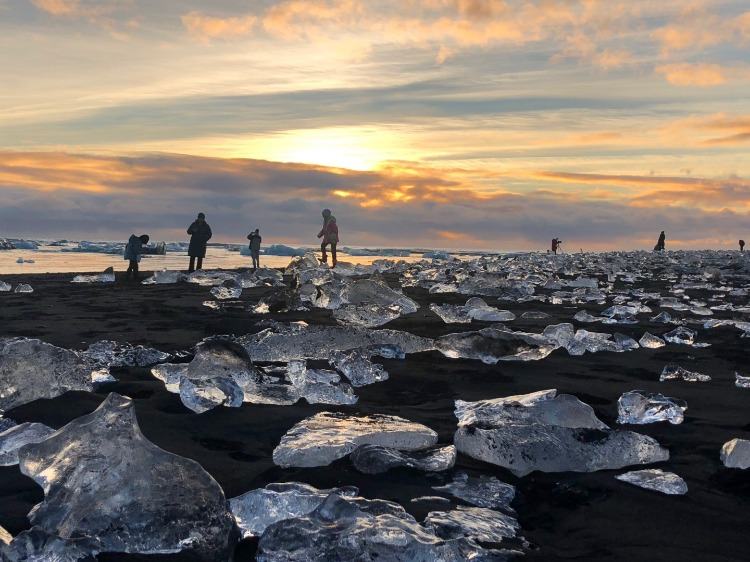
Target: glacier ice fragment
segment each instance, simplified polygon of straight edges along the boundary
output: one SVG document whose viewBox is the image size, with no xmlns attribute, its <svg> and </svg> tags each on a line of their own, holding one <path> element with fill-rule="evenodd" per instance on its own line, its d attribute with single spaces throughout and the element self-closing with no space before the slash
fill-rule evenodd
<svg viewBox="0 0 750 562">
<path fill-rule="evenodd" d="M 736 468 L 745 469 L 750 468 L 750 440 L 735 438 L 725 443 L 722 447 L 720 454 L 720 458 L 723 464 L 729 468 Z"/>
<path fill-rule="evenodd" d="M 706 382 L 711 380 L 711 376 L 689 371 L 681 367 L 674 363 L 669 363 L 664 368 L 660 376 L 660 381 L 680 379 L 690 382 Z"/>
<path fill-rule="evenodd" d="M 405 467 L 430 472 L 439 472 L 447 470 L 454 466 L 456 459 L 456 450 L 453 445 L 408 452 L 403 452 L 393 448 L 367 444 L 359 447 L 349 455 L 356 469 L 367 474 L 378 474 L 386 472 L 392 468 Z"/>
<path fill-rule="evenodd" d="M 487 508 L 509 510 L 516 493 L 515 486 L 502 482 L 493 476 L 470 477 L 464 472 L 458 472 L 454 477 L 452 482 L 441 486 L 433 486 L 433 490 L 446 492 L 475 506 Z"/>
<path fill-rule="evenodd" d="M 0 433 L 0 466 L 9 466 L 18 464 L 18 450 L 23 446 L 30 443 L 37 443 L 43 441 L 52 434 L 55 430 L 43 424 L 26 422 L 12 427 Z"/>
<path fill-rule="evenodd" d="M 624 393 L 618 400 L 618 413 L 617 424 L 645 424 L 663 421 L 668 421 L 672 424 L 680 424 L 684 419 L 684 412 L 687 408 L 687 402 L 678 399 L 666 397 L 661 394 L 637 390 Z"/>
<path fill-rule="evenodd" d="M 664 493 L 670 495 L 681 495 L 687 493 L 688 489 L 687 485 L 683 479 L 674 473 L 669 472 L 665 472 L 660 469 L 643 469 L 645 470 L 633 471 L 614 476 L 617 479 L 647 489 Z"/>
</svg>

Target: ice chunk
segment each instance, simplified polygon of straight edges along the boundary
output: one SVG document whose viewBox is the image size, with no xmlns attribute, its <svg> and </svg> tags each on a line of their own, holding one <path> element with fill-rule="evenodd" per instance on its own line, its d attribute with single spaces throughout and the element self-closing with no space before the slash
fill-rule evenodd
<svg viewBox="0 0 750 562">
<path fill-rule="evenodd" d="M 651 322 L 660 323 L 669 323 L 673 320 L 670 314 L 666 312 L 662 312 L 656 316 L 651 318 L 650 319 Z"/>
<path fill-rule="evenodd" d="M 660 376 L 660 381 L 680 379 L 690 382 L 706 382 L 711 380 L 711 376 L 689 371 L 681 367 L 674 363 L 669 363 L 664 368 Z"/>
<path fill-rule="evenodd" d="M 15 293 L 31 293 L 33 292 L 33 288 L 29 284 L 21 283 L 16 286 Z"/>
<path fill-rule="evenodd" d="M 92 367 L 91 363 L 76 352 L 51 345 L 38 340 L 20 337 L 18 338 L 0 338 L 0 412 L 6 411 L 26 403 L 42 398 L 53 398 L 71 390 L 93 391 L 91 375 Z"/>
<path fill-rule="evenodd" d="M 697 334 L 695 330 L 690 329 L 683 326 L 680 326 L 673 330 L 664 334 L 663 337 L 667 342 L 681 344 L 692 345 Z"/>
<path fill-rule="evenodd" d="M 476 541 L 495 543 L 500 543 L 503 539 L 515 537 L 520 526 L 517 520 L 512 516 L 486 508 L 458 506 L 454 511 L 435 511 L 428 513 L 424 523 L 427 528 L 431 530 L 439 537 L 445 539 L 453 539 L 463 537 Z"/>
<path fill-rule="evenodd" d="M 664 472 L 660 469 L 643 469 L 645 470 L 633 471 L 615 476 L 616 479 L 647 489 L 656 491 L 671 495 L 681 495 L 687 493 L 688 489 L 687 485 L 683 479 L 674 473 L 668 472 Z"/>
<path fill-rule="evenodd" d="M 171 284 L 183 282 L 186 282 L 189 277 L 180 271 L 170 270 L 156 271 L 153 276 L 144 280 L 141 284 Z"/>
<path fill-rule="evenodd" d="M 91 359 L 95 364 L 103 366 L 122 367 L 146 367 L 167 361 L 172 357 L 171 354 L 167 353 L 151 348 L 146 348 L 140 345 L 135 347 L 128 343 L 122 344 L 109 340 L 102 340 L 90 345 L 87 350 L 80 354 Z"/>
<path fill-rule="evenodd" d="M 209 287 L 221 286 L 225 281 L 235 281 L 237 274 L 231 271 L 207 270 L 196 270 L 187 276 L 187 282 Z"/>
<path fill-rule="evenodd" d="M 321 263 L 317 258 L 313 252 L 307 252 L 303 255 L 294 257 L 290 262 L 285 271 L 285 274 L 289 275 L 293 275 L 303 270 L 317 267 L 321 265 Z"/>
<path fill-rule="evenodd" d="M 4 549 L 0 543 L 0 558 L 4 562 L 96 562 L 96 556 L 97 548 L 93 541 L 83 538 L 63 538 L 47 532 L 39 527 L 33 528 L 19 533 Z"/>
<path fill-rule="evenodd" d="M 103 273 L 96 275 L 78 275 L 73 278 L 72 283 L 110 283 L 115 282 L 115 275 L 113 267 L 108 267 Z"/>
<path fill-rule="evenodd" d="M 740 388 L 750 388 L 750 377 L 746 376 L 742 376 L 738 374 L 740 373 L 735 372 L 735 385 Z"/>
<path fill-rule="evenodd" d="M 750 440 L 746 440 L 736 438 L 725 443 L 722 447 L 720 454 L 721 461 L 727 468 L 736 468 L 745 469 L 750 468 Z"/>
<path fill-rule="evenodd" d="M 0 433 L 1 433 L 17 425 L 13 420 L 4 417 L 0 415 Z"/>
<path fill-rule="evenodd" d="M 613 340 L 615 344 L 618 348 L 616 351 L 621 352 L 633 350 L 639 348 L 640 346 L 638 342 L 626 335 L 619 333 L 615 333 L 613 336 Z"/>
<path fill-rule="evenodd" d="M 55 431 L 53 429 L 43 424 L 26 422 L 12 427 L 0 433 L 0 466 L 9 466 L 18 464 L 18 449 L 23 446 L 29 443 L 37 443 L 44 440 Z"/>
<path fill-rule="evenodd" d="M 456 459 L 456 450 L 454 445 L 432 449 L 427 449 L 411 452 L 402 452 L 395 449 L 378 445 L 362 445 L 350 454 L 350 458 L 358 471 L 368 474 L 377 474 L 385 472 L 392 468 L 403 467 L 411 468 L 428 472 L 439 472 L 447 470 L 454 466 Z"/>
<path fill-rule="evenodd" d="M 668 421 L 673 424 L 680 424 L 684 419 L 684 412 L 687 408 L 687 402 L 678 399 L 666 397 L 661 394 L 637 390 L 624 393 L 618 400 L 618 415 L 617 424 L 645 424 L 663 421 Z"/>
<path fill-rule="evenodd" d="M 361 280 L 350 281 L 345 284 L 341 292 L 341 297 L 347 302 L 352 304 L 365 303 L 377 304 L 386 307 L 395 306 L 402 314 L 406 314 L 415 312 L 420 308 L 417 302 L 407 297 L 399 291 L 390 288 L 384 281 L 380 281 L 373 279 L 359 279 Z"/>
<path fill-rule="evenodd" d="M 483 299 L 476 297 L 468 299 L 465 305 L 452 305 L 448 304 L 444 305 L 431 304 L 430 309 L 443 319 L 445 323 L 468 323 L 474 320 L 492 322 L 503 322 L 515 320 L 515 314 L 506 310 L 498 310 L 497 308 L 489 306 Z"/>
<path fill-rule="evenodd" d="M 220 285 L 212 288 L 210 292 L 216 298 L 220 300 L 232 299 L 236 299 L 240 297 L 242 293 L 243 287 L 235 278 L 230 278 L 222 281 Z"/>
<path fill-rule="evenodd" d="M 0 292 L 7 292 L 11 291 L 12 287 L 12 285 L 2 281 L 0 281 Z"/>
<path fill-rule="evenodd" d="M 292 383 L 297 389 L 300 395 L 306 399 L 310 404 L 322 403 L 327 404 L 353 404 L 358 401 L 358 397 L 354 395 L 352 387 L 346 383 L 342 383 L 339 375 L 333 371 L 317 369 L 307 369 L 305 360 L 294 359 L 288 363 L 288 375 Z"/>
<path fill-rule="evenodd" d="M 639 345 L 644 348 L 649 348 L 653 349 L 662 347 L 666 345 L 664 341 L 660 338 L 649 333 L 650 332 L 645 332 L 639 341 Z"/>
<path fill-rule="evenodd" d="M 200 378 L 191 378 L 189 376 L 179 379 L 179 392 L 181 400 L 186 407 L 199 414 L 221 405 L 229 407 L 238 407 L 242 405 L 244 396 L 242 388 L 231 378 L 218 377 Z"/>
<path fill-rule="evenodd" d="M 407 354 L 435 349 L 435 345 L 433 340 L 394 330 L 370 330 L 358 327 L 290 325 L 286 326 L 278 324 L 263 331 L 243 337 L 238 340 L 245 348 L 255 361 L 288 361 L 292 359 L 327 359 L 333 350 L 344 351 L 374 345 L 390 344 L 398 346 Z"/>
<path fill-rule="evenodd" d="M 593 316 L 585 310 L 581 310 L 576 313 L 573 317 L 573 319 L 579 322 L 590 323 L 596 322 L 600 322 L 604 319 Z"/>
<path fill-rule="evenodd" d="M 286 256 L 305 256 L 309 255 L 305 249 L 295 248 L 281 244 L 273 244 L 275 245 L 270 245 L 265 248 L 265 255 Z"/>
<path fill-rule="evenodd" d="M 418 523 L 398 505 L 382 500 L 366 500 L 362 498 L 347 498 L 337 494 L 330 494 L 320 506 L 306 516 L 282 520 L 269 526 L 259 540 L 257 558 L 264 562 L 333 562 L 381 560 L 391 562 L 455 562 L 471 560 L 496 561 L 509 560 L 508 556 L 488 558 L 487 551 L 464 538 L 443 540 Z"/>
<path fill-rule="evenodd" d="M 286 483 L 272 483 L 261 489 L 252 490 L 242 495 L 229 500 L 230 508 L 240 529 L 243 534 L 243 538 L 260 537 L 268 526 L 279 521 L 303 516 L 313 512 L 331 493 L 349 497 L 357 496 L 359 492 L 356 487 L 350 486 L 339 488 L 321 490 L 307 484 L 294 482 Z"/>
<path fill-rule="evenodd" d="M 526 311 L 521 316 L 522 319 L 545 319 L 550 317 L 550 315 L 546 313 L 539 311 Z"/>
<path fill-rule="evenodd" d="M 147 440 L 139 429 L 132 400 L 111 393 L 97 410 L 73 421 L 40 443 L 27 445 L 19 451 L 20 469 L 44 488 L 45 498 L 28 517 L 32 523 L 63 538 L 86 537 L 95 542 L 98 551 L 141 553 L 148 554 L 186 552 L 204 562 L 229 559 L 239 535 L 225 497 L 218 483 L 195 462 L 164 451 Z"/>
<path fill-rule="evenodd" d="M 362 417 L 354 417 L 332 412 L 321 412 L 296 424 L 282 438 L 280 443 L 273 451 L 273 462 L 282 467 L 301 467 L 324 466 L 354 451 L 357 447 L 367 444 L 380 445 L 396 449 L 409 451 L 422 449 L 433 446 L 437 440 L 437 433 L 427 427 L 396 416 L 378 415 Z"/>
<path fill-rule="evenodd" d="M 550 472 L 574 471 L 583 472 L 618 468 L 634 464 L 645 464 L 668 459 L 669 453 L 652 438 L 628 431 L 610 430 L 595 416 L 590 408 L 573 397 L 566 395 L 556 396 L 556 391 L 550 390 L 525 395 L 475 402 L 456 401 L 456 415 L 460 419 L 454 442 L 458 450 L 474 458 L 505 467 L 518 476 L 523 476 L 535 470 Z"/>
<path fill-rule="evenodd" d="M 372 363 L 369 358 L 374 355 L 378 355 L 388 358 L 397 358 L 402 359 L 406 356 L 398 346 L 390 344 L 376 346 L 370 346 L 345 352 L 339 351 L 332 351 L 329 357 L 329 364 L 344 374 L 355 388 L 387 380 L 389 375 L 382 365 Z"/>
<path fill-rule="evenodd" d="M 361 304 L 344 304 L 340 306 L 333 311 L 333 317 L 343 324 L 360 326 L 368 328 L 374 328 L 385 324 L 401 316 L 402 312 L 397 306 L 383 306 L 371 303 L 363 303 Z"/>
<path fill-rule="evenodd" d="M 516 491 L 514 486 L 500 481 L 494 476 L 469 477 L 465 472 L 460 472 L 455 475 L 451 483 L 440 486 L 433 486 L 433 490 L 446 492 L 468 503 L 481 507 L 496 509 L 510 509 L 510 505 L 515 497 Z"/>
<path fill-rule="evenodd" d="M 555 349 L 556 345 L 547 338 L 538 334 L 518 332 L 493 326 L 478 331 L 449 334 L 436 339 L 437 349 L 449 358 L 457 358 L 478 359 L 487 364 L 494 364 L 501 360 L 536 360 L 544 358 Z"/>
</svg>

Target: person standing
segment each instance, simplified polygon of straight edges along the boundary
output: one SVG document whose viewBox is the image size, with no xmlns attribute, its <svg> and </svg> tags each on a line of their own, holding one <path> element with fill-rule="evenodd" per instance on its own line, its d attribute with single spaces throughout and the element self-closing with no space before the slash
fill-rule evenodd
<svg viewBox="0 0 750 562">
<path fill-rule="evenodd" d="M 745 241 L 741 239 L 737 242 L 739 243 L 740 251 L 743 252 L 744 252 Z"/>
<path fill-rule="evenodd" d="M 661 231 L 656 246 L 654 247 L 654 251 L 664 251 L 665 249 L 665 231 Z"/>
<path fill-rule="evenodd" d="M 558 249 L 562 241 L 557 238 L 553 238 L 551 242 L 551 248 L 552 252 L 556 255 Z"/>
<path fill-rule="evenodd" d="M 132 234 L 129 239 L 124 252 L 124 259 L 129 261 L 129 266 L 126 272 L 125 279 L 130 278 L 132 273 L 132 281 L 139 281 L 139 269 L 138 265 L 141 259 L 141 256 L 143 252 L 143 246 L 149 242 L 149 236 L 145 234 L 138 236 Z"/>
<path fill-rule="evenodd" d="M 195 261 L 197 257 L 197 269 L 202 269 L 202 263 L 206 253 L 206 246 L 208 241 L 212 236 L 211 228 L 205 220 L 205 214 L 201 212 L 197 214 L 197 219 L 190 225 L 186 232 L 191 235 L 188 253 L 190 260 L 188 273 L 195 271 Z"/>
<path fill-rule="evenodd" d="M 322 238 L 321 246 L 322 256 L 322 262 L 327 264 L 327 252 L 326 248 L 330 243 L 332 258 L 332 267 L 336 267 L 337 263 L 337 244 L 339 241 L 336 219 L 328 208 L 322 211 L 323 221 L 323 227 L 316 237 Z"/>
<path fill-rule="evenodd" d="M 253 263 L 253 268 L 258 270 L 259 266 L 259 255 L 262 238 L 259 233 L 259 229 L 256 228 L 255 231 L 250 233 L 247 237 L 248 240 L 250 240 L 249 247 Z"/>
</svg>

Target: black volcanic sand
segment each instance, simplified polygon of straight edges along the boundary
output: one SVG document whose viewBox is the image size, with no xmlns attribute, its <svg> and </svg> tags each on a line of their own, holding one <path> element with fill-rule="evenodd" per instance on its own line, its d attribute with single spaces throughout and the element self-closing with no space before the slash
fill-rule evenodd
<svg viewBox="0 0 750 562">
<path fill-rule="evenodd" d="M 351 406 L 308 405 L 304 400 L 293 406 L 244 405 L 239 408 L 218 408 L 198 416 L 189 410 L 144 368 L 112 369 L 117 382 L 106 384 L 95 393 L 71 392 L 52 400 L 39 400 L 6 413 L 15 422 L 36 421 L 57 428 L 95 409 L 111 391 L 133 398 L 140 427 L 147 438 L 167 451 L 196 460 L 222 485 L 228 499 L 272 482 L 302 481 L 320 488 L 347 485 L 358 486 L 363 496 L 398 501 L 420 521 L 430 510 L 445 509 L 445 505 L 409 501 L 420 496 L 437 494 L 430 487 L 447 482 L 455 471 L 491 475 L 518 487 L 515 506 L 528 546 L 526 560 L 584 560 L 737 561 L 750 559 L 750 472 L 724 468 L 718 457 L 722 444 L 736 437 L 750 439 L 750 391 L 734 387 L 734 372 L 747 373 L 747 342 L 736 328 L 703 329 L 699 324 L 690 324 L 711 347 L 699 349 L 677 344 L 622 353 L 599 353 L 573 357 L 561 348 L 542 361 L 484 364 L 478 361 L 449 359 L 436 352 L 415 353 L 402 360 L 380 360 L 390 374 L 389 381 L 356 389 L 360 402 Z M 519 479 L 501 468 L 459 454 L 455 470 L 437 476 L 401 468 L 376 476 L 359 474 L 346 458 L 323 468 L 282 469 L 273 465 L 271 453 L 286 431 L 299 421 L 324 409 L 356 415 L 379 413 L 398 415 L 437 430 L 440 444 L 450 444 L 456 427 L 454 399 L 478 400 L 532 392 L 551 388 L 574 395 L 592 406 L 601 420 L 616 428 L 617 398 L 626 391 L 639 389 L 687 400 L 688 406 L 683 425 L 663 423 L 624 427 L 652 436 L 669 449 L 672 458 L 655 466 L 682 476 L 690 489 L 685 496 L 669 496 L 617 481 L 613 476 L 642 467 L 592 473 L 535 473 Z M 252 315 L 238 308 L 218 312 L 201 304 L 211 298 L 209 288 L 191 284 L 143 286 L 119 280 L 114 284 L 71 284 L 72 274 L 0 276 L 5 282 L 32 284 L 33 294 L 0 293 L 0 336 L 28 336 L 63 347 L 82 349 L 103 338 L 170 351 L 189 349 L 207 335 L 256 333 L 261 318 L 334 325 L 330 311 Z M 546 325 L 566 321 L 591 331 L 622 332 L 638 340 L 646 330 L 658 336 L 674 328 L 646 320 L 662 310 L 657 307 L 638 325 L 579 324 L 571 318 L 580 307 L 534 303 L 519 304 L 487 298 L 488 304 L 513 311 L 519 318 L 506 324 L 515 330 L 540 332 Z M 0 524 L 13 535 L 30 527 L 25 514 L 44 497 L 40 488 L 15 466 L 0 468 Z M 430 302 L 464 304 L 467 296 L 428 293 L 421 289 L 405 289 L 406 294 L 419 302 L 422 309 L 384 326 L 430 337 L 482 327 L 487 323 L 447 325 L 429 310 Z M 712 376 L 710 383 L 658 382 L 663 366 L 673 361 L 688 369 Z M 99 556 L 100 560 L 185 560 L 185 556 L 141 556 L 112 554 Z M 256 543 L 244 540 L 237 548 L 236 560 L 252 560 Z M 275 288 L 245 289 L 240 300 L 250 304 Z M 546 320 L 523 320 L 521 313 L 536 309 L 553 315 Z M 643 289 L 668 295 L 666 283 L 652 282 Z M 589 304 L 585 308 L 595 316 L 606 307 Z M 693 298 L 708 298 L 708 292 L 687 291 Z"/>
</svg>

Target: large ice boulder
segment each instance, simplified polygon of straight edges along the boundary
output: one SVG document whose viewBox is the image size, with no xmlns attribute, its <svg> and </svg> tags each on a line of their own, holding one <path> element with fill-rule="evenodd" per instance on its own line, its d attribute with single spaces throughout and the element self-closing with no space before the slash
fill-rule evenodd
<svg viewBox="0 0 750 562">
<path fill-rule="evenodd" d="M 71 422 L 40 443 L 26 445 L 19 450 L 20 470 L 44 488 L 45 498 L 30 514 L 29 521 L 50 533 L 63 538 L 85 537 L 93 541 L 98 551 L 152 554 L 186 552 L 197 559 L 212 562 L 230 559 L 239 534 L 222 489 L 215 480 L 194 461 L 164 451 L 146 439 L 139 429 L 132 400 L 113 393 L 93 412 Z"/>
<path fill-rule="evenodd" d="M 722 463 L 729 468 L 736 468 L 745 469 L 750 468 L 750 440 L 741 439 L 735 438 L 725 443 L 721 449 L 720 456 Z"/>
</svg>

